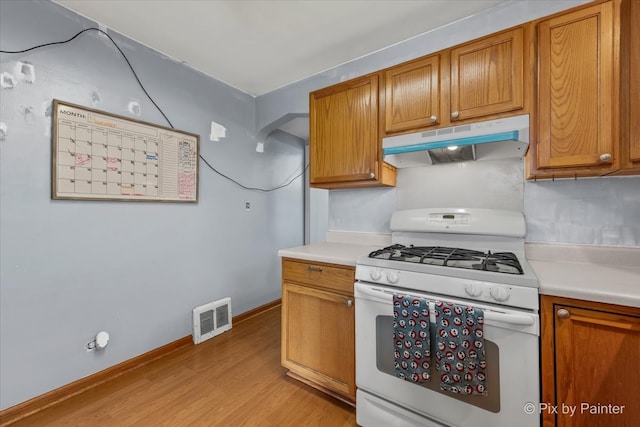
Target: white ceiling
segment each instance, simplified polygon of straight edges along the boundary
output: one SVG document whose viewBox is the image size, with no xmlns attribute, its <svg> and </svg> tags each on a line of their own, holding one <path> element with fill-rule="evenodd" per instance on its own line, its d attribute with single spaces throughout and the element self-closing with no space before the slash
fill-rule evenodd
<svg viewBox="0 0 640 427">
<path fill-rule="evenodd" d="M 249 94 L 257 96 L 454 21 L 492 7 L 506 0 L 239 0 L 233 1 L 211 0 L 55 0 L 60 4 L 163 53 Z"/>
</svg>

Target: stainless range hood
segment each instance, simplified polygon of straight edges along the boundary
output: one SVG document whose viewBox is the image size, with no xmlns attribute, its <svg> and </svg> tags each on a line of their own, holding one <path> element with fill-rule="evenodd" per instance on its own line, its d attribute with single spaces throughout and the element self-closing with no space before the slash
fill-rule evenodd
<svg viewBox="0 0 640 427">
<path fill-rule="evenodd" d="M 526 154 L 529 138 L 529 115 L 521 115 L 503 119 L 481 122 L 422 132 L 383 138 L 383 149 L 384 161 L 398 168 L 413 167 L 464 161 L 484 160 L 510 158 L 521 158 Z"/>
</svg>

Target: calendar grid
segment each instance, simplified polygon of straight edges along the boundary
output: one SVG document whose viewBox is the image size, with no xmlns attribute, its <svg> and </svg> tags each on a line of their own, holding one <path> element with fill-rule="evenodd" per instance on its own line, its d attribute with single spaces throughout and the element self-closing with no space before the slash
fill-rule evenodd
<svg viewBox="0 0 640 427">
<path fill-rule="evenodd" d="M 168 201 L 197 202 L 199 136 L 195 135 L 59 101 L 54 99 L 53 138 L 53 156 L 52 198 L 57 199 Z"/>
</svg>

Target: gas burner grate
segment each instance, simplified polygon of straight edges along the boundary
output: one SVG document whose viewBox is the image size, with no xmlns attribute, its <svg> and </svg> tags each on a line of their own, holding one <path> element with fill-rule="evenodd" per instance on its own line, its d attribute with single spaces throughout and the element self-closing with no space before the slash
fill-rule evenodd
<svg viewBox="0 0 640 427">
<path fill-rule="evenodd" d="M 444 266 L 449 267 L 462 268 L 513 274 L 524 274 L 516 255 L 510 252 L 498 252 L 494 253 L 490 251 L 484 252 L 475 250 L 434 246 L 407 246 L 396 244 L 369 253 L 370 258 Z"/>
</svg>

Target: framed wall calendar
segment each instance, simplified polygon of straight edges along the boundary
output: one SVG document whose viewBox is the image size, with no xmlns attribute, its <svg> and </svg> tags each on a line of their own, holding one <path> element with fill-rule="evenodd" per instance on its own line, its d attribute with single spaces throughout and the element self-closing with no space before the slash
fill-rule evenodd
<svg viewBox="0 0 640 427">
<path fill-rule="evenodd" d="M 197 202 L 198 192 L 199 135 L 189 133 L 53 99 L 52 164 L 52 199 L 188 202 Z"/>
</svg>

